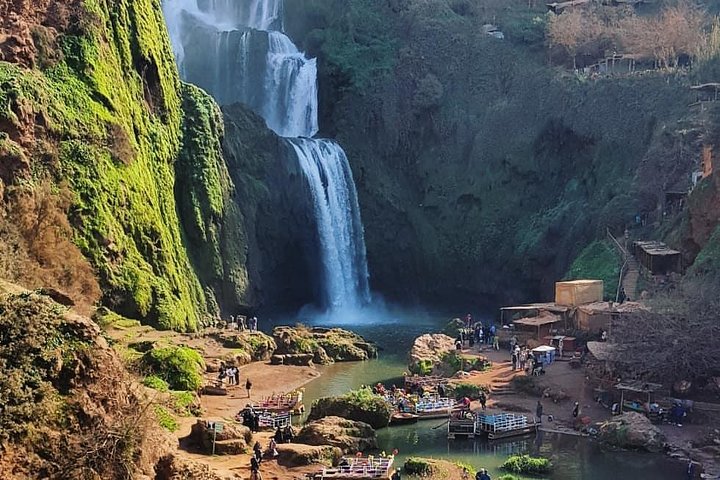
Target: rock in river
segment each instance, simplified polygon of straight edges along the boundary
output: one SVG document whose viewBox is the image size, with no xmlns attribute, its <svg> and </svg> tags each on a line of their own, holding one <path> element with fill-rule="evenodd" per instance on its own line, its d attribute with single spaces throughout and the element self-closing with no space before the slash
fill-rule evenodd
<svg viewBox="0 0 720 480">
<path fill-rule="evenodd" d="M 409 367 L 412 372 L 423 374 L 429 373 L 434 367 L 442 363 L 443 358 L 446 354 L 455 350 L 454 339 L 444 334 L 425 334 L 415 339 L 410 354 L 410 363 Z"/>
<path fill-rule="evenodd" d="M 350 420 L 335 416 L 329 416 L 307 423 L 296 438 L 296 442 L 311 445 L 330 445 L 338 447 L 345 453 L 363 452 L 372 449 L 377 449 L 377 442 L 375 430 L 368 424 L 363 422 Z"/>
<path fill-rule="evenodd" d="M 666 438 L 662 432 L 657 426 L 653 425 L 645 415 L 634 412 L 629 412 L 614 418 L 601 425 L 599 436 L 600 440 L 610 445 L 623 448 L 638 449 L 646 450 L 652 452 L 658 452 L 662 450 L 664 446 Z"/>
<path fill-rule="evenodd" d="M 293 327 L 285 326 L 276 327 L 273 331 L 273 336 L 277 346 L 276 355 L 313 354 L 313 363 L 326 364 L 335 361 L 358 361 L 377 357 L 377 350 L 375 345 L 365 340 L 362 336 L 347 330 L 336 328 L 331 329 L 317 327 L 311 328 L 301 325 Z"/>
<path fill-rule="evenodd" d="M 375 429 L 388 426 L 394 409 L 381 397 L 373 394 L 369 389 L 362 389 L 357 391 L 352 391 L 342 396 L 328 397 L 321 398 L 313 402 L 312 408 L 308 418 L 310 421 L 329 416 L 335 416 L 366 423 Z"/>
</svg>

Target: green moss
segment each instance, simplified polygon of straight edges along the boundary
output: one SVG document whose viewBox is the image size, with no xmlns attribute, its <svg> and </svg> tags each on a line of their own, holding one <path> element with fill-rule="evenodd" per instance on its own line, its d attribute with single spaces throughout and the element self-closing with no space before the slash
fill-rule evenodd
<svg viewBox="0 0 720 480">
<path fill-rule="evenodd" d="M 404 468 L 405 473 L 412 475 L 427 476 L 431 475 L 433 471 L 430 463 L 424 459 L 415 457 L 410 457 L 405 461 Z"/>
<path fill-rule="evenodd" d="M 339 396 L 321 398 L 313 402 L 312 408 L 307 420 L 315 420 L 327 416 L 337 416 L 352 420 L 366 422 L 374 428 L 380 428 L 385 427 L 389 424 L 393 409 L 383 398 L 375 394 L 368 388 L 364 388 Z"/>
<path fill-rule="evenodd" d="M 181 416 L 200 416 L 198 396 L 193 392 L 185 391 L 176 391 L 171 393 L 172 403 L 173 410 Z"/>
<path fill-rule="evenodd" d="M 169 346 L 169 347 L 156 348 L 144 354 L 142 358 L 142 364 L 156 375 L 166 381 L 172 390 L 198 390 L 202 385 L 203 380 L 201 374 L 204 369 L 204 361 L 197 351 L 188 347 Z"/>
<path fill-rule="evenodd" d="M 179 425 L 176 419 L 169 410 L 164 407 L 160 405 L 154 405 L 154 412 L 159 423 L 161 427 L 171 432 L 178 431 Z"/>
<path fill-rule="evenodd" d="M 140 321 L 135 320 L 124 317 L 104 307 L 99 307 L 93 315 L 93 320 L 99 325 L 104 328 L 108 328 L 110 327 L 120 329 L 126 329 L 140 326 Z"/>
<path fill-rule="evenodd" d="M 584 248 L 575 259 L 565 277 L 566 280 L 589 279 L 602 280 L 604 284 L 604 297 L 608 300 L 615 298 L 617 289 L 620 270 L 622 264 L 622 260 L 618 254 L 607 241 L 594 241 Z"/>
<path fill-rule="evenodd" d="M 484 386 L 477 385 L 468 383 L 462 383 L 453 385 L 452 389 L 454 397 L 458 399 L 465 397 L 475 400 L 479 398 L 481 392 L 488 393 L 488 388 Z"/>
<path fill-rule="evenodd" d="M 196 330 L 201 323 L 206 311 L 204 294 L 190 263 L 181 237 L 173 189 L 175 178 L 173 163 L 180 150 L 182 112 L 179 94 L 180 86 L 158 0 L 120 1 L 89 0 L 85 3 L 75 32 L 60 37 L 64 60 L 41 72 L 0 62 L 0 116 L 16 121 L 20 108 L 33 112 L 47 124 L 47 135 L 57 141 L 60 176 L 69 180 L 76 197 L 70 215 L 76 234 L 75 241 L 99 273 L 105 294 L 104 302 L 122 314 L 149 322 L 161 328 Z"/>
<path fill-rule="evenodd" d="M 501 468 L 514 473 L 529 474 L 542 474 L 547 473 L 551 470 L 552 466 L 548 459 L 542 458 L 532 457 L 528 455 L 515 455 L 510 457 L 502 464 Z"/>
<path fill-rule="evenodd" d="M 161 392 L 165 392 L 169 391 L 169 384 L 163 379 L 156 375 L 149 375 L 143 379 L 143 384 L 147 387 L 152 388 Z"/>
</svg>

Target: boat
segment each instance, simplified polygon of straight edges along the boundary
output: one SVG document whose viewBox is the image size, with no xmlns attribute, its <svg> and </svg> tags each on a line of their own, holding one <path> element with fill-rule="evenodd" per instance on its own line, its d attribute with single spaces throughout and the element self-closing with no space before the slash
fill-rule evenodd
<svg viewBox="0 0 720 480">
<path fill-rule="evenodd" d="M 451 413 L 455 403 L 453 399 L 442 397 L 424 397 L 415 404 L 415 412 L 420 419 L 448 418 Z"/>
<path fill-rule="evenodd" d="M 475 423 L 475 436 L 482 435 L 486 435 L 489 440 L 492 440 L 528 434 L 536 432 L 538 425 L 533 418 L 531 422 L 527 416 L 513 413 L 499 413 L 495 414 L 481 414 L 477 415 Z"/>
<path fill-rule="evenodd" d="M 397 412 L 392 414 L 390 421 L 391 425 L 399 425 L 415 423 L 418 421 L 419 417 L 417 414 L 408 412 Z"/>
</svg>

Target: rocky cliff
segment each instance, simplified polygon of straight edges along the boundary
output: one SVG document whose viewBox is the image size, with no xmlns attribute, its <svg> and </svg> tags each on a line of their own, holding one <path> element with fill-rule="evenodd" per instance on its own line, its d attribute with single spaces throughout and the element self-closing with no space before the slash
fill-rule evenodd
<svg viewBox="0 0 720 480">
<path fill-rule="evenodd" d="M 675 217 L 666 216 L 665 192 L 688 190 L 691 170 L 698 168 L 700 148 L 709 142 L 707 122 L 689 105 L 695 100 L 688 87 L 696 77 L 660 72 L 592 78 L 549 65 L 544 43 L 545 7 L 529 8 L 527 2 L 475 2 L 451 0 L 371 2 L 354 0 L 342 7 L 337 1 L 305 0 L 288 4 L 288 29 L 314 55 L 318 55 L 321 78 L 321 128 L 345 145 L 355 173 L 363 213 L 373 287 L 402 300 L 416 298 L 427 302 L 494 303 L 550 297 L 553 281 L 563 277 L 574 259 L 609 227 L 619 234 L 639 215 L 647 216 L 651 229 L 643 233 L 652 238 L 667 236 Z M 494 23 L 504 34 L 503 40 L 483 33 L 484 23 Z"/>
</svg>

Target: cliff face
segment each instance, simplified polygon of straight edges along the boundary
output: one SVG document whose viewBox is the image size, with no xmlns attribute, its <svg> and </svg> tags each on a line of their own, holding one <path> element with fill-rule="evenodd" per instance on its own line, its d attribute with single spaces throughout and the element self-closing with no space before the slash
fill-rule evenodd
<svg viewBox="0 0 720 480">
<path fill-rule="evenodd" d="M 393 1 L 382 4 L 353 0 L 343 9 L 334 1 L 305 0 L 288 7 L 288 30 L 320 61 L 323 129 L 343 144 L 352 163 L 360 195 L 373 288 L 399 298 L 458 303 L 493 303 L 536 299 L 550 295 L 553 282 L 563 276 L 574 258 L 608 227 L 619 233 L 640 213 L 660 221 L 665 191 L 686 188 L 702 139 L 688 104 L 692 103 L 687 78 L 657 73 L 591 80 L 548 65 L 543 49 L 544 11 L 528 11 L 527 2 L 475 5 L 471 2 L 439 0 L 424 2 Z M 495 18 L 506 37 L 502 40 L 483 34 L 482 24 Z"/>
</svg>

